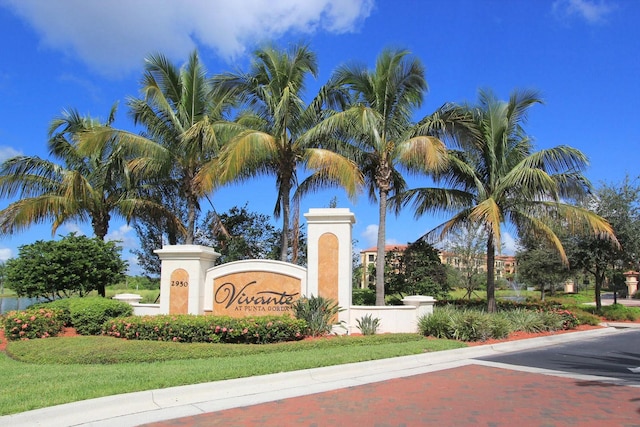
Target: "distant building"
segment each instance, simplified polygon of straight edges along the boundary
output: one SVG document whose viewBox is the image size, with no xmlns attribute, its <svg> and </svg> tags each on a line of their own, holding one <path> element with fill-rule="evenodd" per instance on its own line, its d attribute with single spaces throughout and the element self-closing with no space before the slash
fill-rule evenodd
<svg viewBox="0 0 640 427">
<path fill-rule="evenodd" d="M 371 247 L 360 252 L 361 266 L 362 264 L 363 271 L 361 283 L 361 288 L 366 288 L 370 286 L 375 286 L 375 276 L 372 272 L 375 266 L 377 257 L 377 247 Z M 394 251 L 403 253 L 408 246 L 408 245 L 397 244 L 393 245 L 385 245 L 385 254 Z"/>
<path fill-rule="evenodd" d="M 371 247 L 360 252 L 361 264 L 363 268 L 361 287 L 364 288 L 375 285 L 375 274 L 372 273 L 372 269 L 375 265 L 377 256 L 377 247 Z M 517 270 L 516 260 L 515 256 L 507 255 L 496 255 L 494 262 L 494 275 L 496 279 L 502 279 L 509 280 L 513 278 Z M 462 270 L 468 268 L 464 259 L 460 256 L 454 253 L 445 251 L 439 251 L 439 257 L 441 262 L 458 270 Z M 486 255 L 484 254 L 473 260 L 473 266 L 477 272 L 486 273 Z M 385 245 L 385 252 L 388 253 L 392 251 L 403 252 L 409 245 Z"/>
</svg>

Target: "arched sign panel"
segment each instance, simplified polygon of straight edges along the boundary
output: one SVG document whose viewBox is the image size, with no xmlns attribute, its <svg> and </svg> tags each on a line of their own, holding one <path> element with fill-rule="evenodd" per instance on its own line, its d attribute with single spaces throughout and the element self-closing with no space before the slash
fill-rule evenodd
<svg viewBox="0 0 640 427">
<path fill-rule="evenodd" d="M 290 312 L 292 303 L 300 299 L 301 279 L 276 272 L 264 271 L 240 271 L 214 278 L 213 301 L 213 314 L 237 317 L 268 315 L 280 315 Z"/>
<path fill-rule="evenodd" d="M 183 269 L 176 269 L 171 273 L 170 280 L 170 299 L 169 314 L 188 314 L 189 283 L 189 275 L 187 271 Z"/>
</svg>

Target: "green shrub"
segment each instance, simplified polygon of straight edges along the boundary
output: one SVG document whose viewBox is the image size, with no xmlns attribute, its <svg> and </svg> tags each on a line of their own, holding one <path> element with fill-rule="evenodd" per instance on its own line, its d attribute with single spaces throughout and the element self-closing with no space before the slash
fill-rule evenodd
<svg viewBox="0 0 640 427">
<path fill-rule="evenodd" d="M 291 318 L 287 315 L 281 316 L 264 316 L 240 318 L 233 318 L 225 316 L 179 315 L 159 315 L 157 316 L 134 316 L 117 318 L 109 320 L 103 325 L 102 333 L 116 337 L 130 339 L 181 342 L 238 343 L 259 344 L 298 340 L 302 338 L 306 325 L 304 321 Z"/>
<path fill-rule="evenodd" d="M 603 306 L 601 310 L 601 314 L 606 320 L 613 321 L 633 321 L 637 320 L 640 315 L 640 310 L 635 308 L 629 307 L 619 304 L 613 304 L 609 306 Z"/>
<path fill-rule="evenodd" d="M 363 335 L 375 335 L 379 326 L 380 322 L 380 318 L 373 318 L 370 313 L 356 320 L 357 327 Z"/>
<path fill-rule="evenodd" d="M 490 314 L 478 309 L 460 309 L 450 305 L 448 306 L 436 307 L 433 314 L 421 318 L 418 323 L 419 330 L 423 335 L 467 341 L 482 341 L 492 338 L 498 339 L 505 338 L 513 331 L 537 332 L 575 328 L 579 323 L 578 318 L 568 310 L 551 309 L 543 310 L 529 310 L 522 308 Z"/>
<path fill-rule="evenodd" d="M 544 331 L 549 331 L 562 330 L 564 329 L 563 324 L 563 318 L 558 312 L 550 311 L 544 311 L 539 313 L 543 323 L 544 327 Z"/>
<path fill-rule="evenodd" d="M 464 341 L 484 341 L 492 337 L 492 329 L 491 325 L 492 321 L 492 316 L 483 312 L 475 310 L 465 310 L 462 314 L 458 322 L 454 323 L 453 338 Z"/>
<path fill-rule="evenodd" d="M 336 321 L 338 314 L 342 310 L 334 300 L 324 298 L 320 296 L 316 297 L 312 295 L 311 297 L 303 297 L 294 302 L 291 307 L 296 318 L 305 321 L 307 326 L 306 334 L 315 337 L 325 335 L 331 333 L 334 325 L 339 325 L 342 323 Z"/>
<path fill-rule="evenodd" d="M 37 308 L 56 309 L 61 311 L 60 317 L 61 317 L 64 326 L 72 326 L 70 311 L 69 307 L 71 299 L 67 298 L 64 298 L 53 301 L 34 304 L 29 308 Z"/>
<path fill-rule="evenodd" d="M 9 340 L 18 340 L 40 338 L 44 338 L 57 335 L 61 330 L 63 326 L 62 311 L 57 309 L 39 308 L 32 308 L 22 311 L 12 311 L 4 315 L 3 325 L 5 332 L 5 337 Z"/>
<path fill-rule="evenodd" d="M 511 324 L 514 331 L 522 331 L 530 333 L 536 333 L 545 330 L 545 324 L 539 312 L 520 308 L 503 313 Z"/>
<path fill-rule="evenodd" d="M 432 314 L 421 317 L 418 321 L 418 329 L 421 334 L 427 336 L 432 336 L 436 338 L 449 339 L 453 337 L 453 325 L 460 313 L 452 306 L 445 306 L 443 307 L 436 307 Z"/>
<path fill-rule="evenodd" d="M 575 329 L 580 323 L 576 315 L 571 311 L 565 309 L 563 310 L 554 310 L 560 317 L 562 321 L 561 325 L 563 330 Z"/>
<path fill-rule="evenodd" d="M 371 306 L 375 305 L 375 291 L 371 289 L 352 289 L 352 304 L 360 306 Z"/>
<path fill-rule="evenodd" d="M 601 323 L 601 319 L 597 316 L 593 314 L 587 312 L 581 309 L 577 309 L 573 311 L 573 313 L 577 320 L 579 325 L 587 325 L 596 326 Z"/>
<path fill-rule="evenodd" d="M 118 317 L 129 316 L 133 314 L 133 309 L 131 305 L 125 302 L 99 297 L 93 297 L 89 298 L 76 298 L 70 299 L 69 305 L 69 309 L 72 325 L 80 335 L 99 335 L 102 331 L 103 324 L 108 320 Z"/>
<path fill-rule="evenodd" d="M 491 328 L 491 336 L 496 339 L 500 339 L 507 338 L 514 330 L 513 326 L 509 320 L 505 317 L 503 313 L 499 313 L 492 317 Z"/>
</svg>

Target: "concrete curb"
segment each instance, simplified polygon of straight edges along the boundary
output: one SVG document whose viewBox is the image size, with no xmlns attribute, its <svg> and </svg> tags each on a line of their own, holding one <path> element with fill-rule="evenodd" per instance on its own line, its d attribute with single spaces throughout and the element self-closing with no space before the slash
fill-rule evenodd
<svg viewBox="0 0 640 427">
<path fill-rule="evenodd" d="M 239 407 L 381 381 L 415 375 L 467 365 L 473 358 L 543 347 L 580 340 L 586 340 L 624 331 L 611 327 L 586 331 L 546 336 L 537 338 L 416 355 L 282 373 L 140 392 L 104 397 L 66 404 L 0 417 L 0 425 L 23 426 L 134 426 L 146 423 Z"/>
</svg>

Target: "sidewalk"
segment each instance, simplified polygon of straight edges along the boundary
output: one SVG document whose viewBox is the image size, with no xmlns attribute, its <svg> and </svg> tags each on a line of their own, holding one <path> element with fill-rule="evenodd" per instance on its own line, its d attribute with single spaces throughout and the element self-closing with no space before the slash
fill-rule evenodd
<svg viewBox="0 0 640 427">
<path fill-rule="evenodd" d="M 575 419 L 578 425 L 602 425 L 602 421 L 618 420 L 624 425 L 640 425 L 638 414 L 640 389 L 618 386 L 595 377 L 577 379 L 543 376 L 536 372 L 524 372 L 470 359 L 592 338 L 606 334 L 620 333 L 620 329 L 608 328 L 425 354 L 187 386 L 148 391 L 88 400 L 1 417 L 0 426 L 134 426 L 156 422 L 155 426 L 244 425 L 350 425 L 360 423 L 366 425 L 414 425 L 434 422 L 434 416 L 448 426 L 458 419 L 465 425 L 490 422 L 493 426 L 513 424 L 513 409 L 519 406 L 541 408 L 542 400 L 553 398 L 548 405 L 563 406 L 555 400 L 564 401 L 572 415 L 564 420 Z M 598 424 L 597 419 L 587 420 L 577 406 L 592 410 L 597 407 L 606 412 L 610 408 L 618 408 L 616 414 L 604 413 Z M 493 421 L 483 419 L 482 401 L 488 397 L 495 406 Z M 548 413 L 550 418 L 538 423 L 549 425 L 575 425 L 566 423 L 555 424 L 550 421 L 561 415 L 558 408 Z"/>
</svg>

